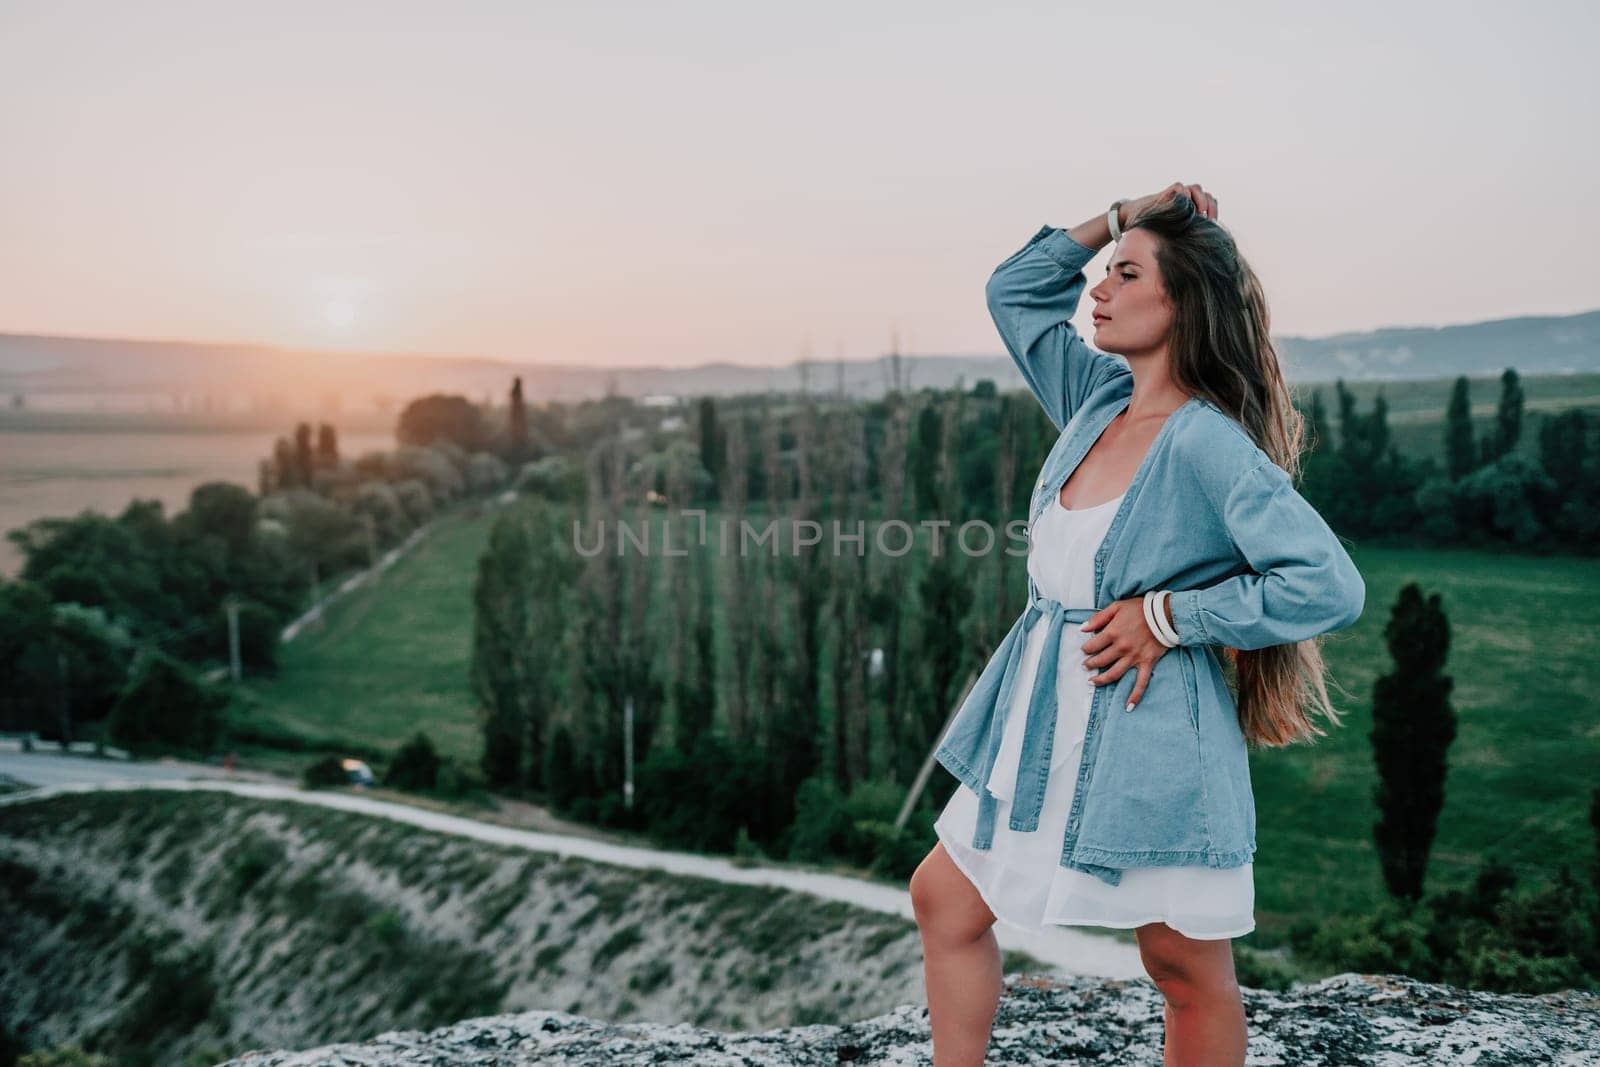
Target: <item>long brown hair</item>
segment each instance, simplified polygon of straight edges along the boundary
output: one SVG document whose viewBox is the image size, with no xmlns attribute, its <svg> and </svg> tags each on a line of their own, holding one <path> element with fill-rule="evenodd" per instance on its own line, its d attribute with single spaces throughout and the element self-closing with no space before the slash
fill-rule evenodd
<svg viewBox="0 0 1600 1067">
<path fill-rule="evenodd" d="M 1178 193 L 1144 209 L 1127 228 L 1143 228 L 1156 238 L 1155 254 L 1165 291 L 1175 313 L 1168 346 L 1172 379 L 1186 393 L 1204 398 L 1235 419 L 1266 454 L 1298 483 L 1306 425 L 1283 378 L 1277 353 L 1270 339 L 1270 314 L 1263 287 L 1226 229 L 1201 214 L 1188 194 Z M 1254 650 L 1228 650 L 1241 730 L 1248 744 L 1257 748 L 1279 747 L 1325 735 L 1307 712 L 1320 714 L 1336 727 L 1342 722 L 1328 695 L 1326 670 L 1321 651 L 1324 635 L 1304 641 Z M 1345 696 L 1350 695 L 1334 680 L 1334 688 Z"/>
</svg>

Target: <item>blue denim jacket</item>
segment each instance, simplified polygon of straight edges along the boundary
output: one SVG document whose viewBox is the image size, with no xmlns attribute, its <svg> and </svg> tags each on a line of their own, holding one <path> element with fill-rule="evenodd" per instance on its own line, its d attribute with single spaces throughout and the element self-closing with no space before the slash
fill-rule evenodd
<svg viewBox="0 0 1600 1067">
<path fill-rule="evenodd" d="M 1139 671 L 1095 686 L 1060 862 L 1117 886 L 1126 867 L 1198 864 L 1216 868 L 1242 867 L 1255 854 L 1255 814 L 1246 745 L 1215 648 L 1251 650 L 1303 640 L 1353 624 L 1364 607 L 1364 581 L 1335 534 L 1239 422 L 1203 398 L 1192 397 L 1166 419 L 1126 491 L 1094 560 L 1096 597 L 1093 610 L 1044 598 L 1030 576 L 1027 606 L 996 649 L 935 751 L 940 763 L 981 798 L 973 848 L 990 848 L 998 803 L 985 787 L 999 749 L 1026 634 L 1041 619 L 1050 627 L 1030 698 L 1009 827 L 1017 831 L 1037 830 L 1051 760 L 1061 631 L 1114 601 L 1168 588 L 1179 644 L 1158 658 L 1136 708 L 1124 712 Z M 1070 322 L 1086 284 L 1083 268 L 1097 253 L 1047 225 L 996 269 L 987 286 L 988 305 L 1007 349 L 1060 434 L 1044 462 L 1030 502 L 1030 528 L 1133 393 L 1132 373 L 1122 360 L 1087 346 Z"/>
</svg>

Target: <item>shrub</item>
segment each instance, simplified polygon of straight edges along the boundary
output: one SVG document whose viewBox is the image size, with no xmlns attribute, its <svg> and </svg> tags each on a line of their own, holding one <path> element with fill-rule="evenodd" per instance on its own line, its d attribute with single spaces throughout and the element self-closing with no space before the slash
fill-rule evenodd
<svg viewBox="0 0 1600 1067">
<path fill-rule="evenodd" d="M 136 752 L 145 753 L 165 748 L 189 749 L 203 753 L 211 752 L 220 728 L 220 711 L 227 698 L 203 684 L 185 664 L 159 651 L 150 651 L 140 660 L 133 677 L 118 698 L 107 724 L 107 734 L 113 742 Z"/>
<path fill-rule="evenodd" d="M 931 842 L 933 814 L 924 809 L 915 810 L 904 828 L 896 829 L 895 822 L 904 799 L 905 787 L 888 781 L 862 781 L 848 796 L 842 796 L 829 780 L 814 777 L 801 784 L 797 799 L 796 816 L 788 836 L 788 856 L 793 859 L 817 862 L 837 858 L 885 877 L 908 877 L 924 857 Z"/>
<path fill-rule="evenodd" d="M 420 525 L 432 518 L 435 512 L 435 506 L 433 496 L 426 484 L 418 479 L 409 479 L 398 482 L 394 487 L 395 493 L 408 519 L 413 526 Z"/>
<path fill-rule="evenodd" d="M 509 476 L 509 468 L 501 459 L 487 452 L 476 452 L 469 457 L 465 471 L 467 486 L 472 492 L 481 493 L 493 490 L 504 484 Z"/>
<path fill-rule="evenodd" d="M 519 494 L 531 495 L 559 501 L 573 501 L 581 499 L 583 491 L 583 475 L 568 459 L 558 456 L 552 456 L 522 465 L 517 475 L 514 487 Z"/>
<path fill-rule="evenodd" d="M 395 788 L 413 790 L 433 790 L 438 783 L 441 760 L 426 734 L 420 731 L 397 751 L 384 775 L 383 784 Z"/>
<path fill-rule="evenodd" d="M 1339 969 L 1373 973 L 1401 973 L 1422 980 L 1496 992 L 1540 993 L 1569 988 L 1600 989 L 1600 945 L 1595 918 L 1600 912 L 1593 890 L 1573 877 L 1565 864 L 1555 880 L 1519 887 L 1514 870 L 1496 855 L 1487 856 L 1469 887 L 1431 894 L 1418 903 L 1390 900 L 1366 913 L 1298 924 L 1290 931 L 1290 941 L 1301 955 Z"/>
<path fill-rule="evenodd" d="M 345 785 L 349 783 L 349 777 L 339 757 L 327 756 L 312 762 L 303 773 L 303 782 L 306 787 L 311 788 Z"/>
</svg>

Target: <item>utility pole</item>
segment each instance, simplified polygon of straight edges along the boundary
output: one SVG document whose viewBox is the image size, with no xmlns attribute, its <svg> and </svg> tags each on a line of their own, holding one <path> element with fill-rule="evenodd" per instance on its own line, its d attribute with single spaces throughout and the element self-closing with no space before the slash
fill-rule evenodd
<svg viewBox="0 0 1600 1067">
<path fill-rule="evenodd" d="M 897 816 L 895 823 L 896 830 L 903 829 L 907 820 L 930 776 L 935 764 L 938 747 L 970 693 L 978 678 L 978 671 L 973 671 L 969 676 L 945 723 L 919 771 Z"/>
<path fill-rule="evenodd" d="M 625 754 L 625 777 L 624 792 L 625 808 L 631 810 L 633 806 L 634 794 L 633 767 L 633 726 L 634 710 L 633 699 L 631 695 L 625 699 L 625 717 L 624 732 Z"/>
<path fill-rule="evenodd" d="M 320 607 L 321 599 L 317 563 L 313 560 L 310 564 L 312 610 L 317 611 Z M 319 610 L 315 620 L 320 628 L 322 621 L 321 614 Z"/>
<path fill-rule="evenodd" d="M 239 621 L 239 602 L 237 596 L 230 594 L 225 598 L 224 606 L 227 613 L 229 632 L 229 651 L 232 682 L 236 685 L 242 681 L 242 668 L 240 648 Z"/>
<path fill-rule="evenodd" d="M 364 522 L 369 561 L 369 567 L 375 566 L 377 559 L 375 528 L 375 519 L 371 513 L 362 513 Z"/>
<path fill-rule="evenodd" d="M 58 681 L 58 723 L 61 733 L 61 746 L 66 750 L 72 738 L 72 732 L 70 718 L 70 697 L 67 678 L 68 673 L 66 657 L 64 651 L 58 650 L 57 655 Z"/>
</svg>

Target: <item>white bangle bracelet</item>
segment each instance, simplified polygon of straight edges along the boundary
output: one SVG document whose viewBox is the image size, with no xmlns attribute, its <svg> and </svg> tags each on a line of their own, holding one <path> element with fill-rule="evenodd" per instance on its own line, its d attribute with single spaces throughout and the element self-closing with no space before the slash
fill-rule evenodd
<svg viewBox="0 0 1600 1067">
<path fill-rule="evenodd" d="M 1162 645 L 1169 648 L 1174 646 L 1174 642 L 1169 639 L 1165 630 L 1158 621 L 1159 603 L 1158 598 L 1159 594 L 1155 591 L 1150 591 L 1143 595 L 1142 606 L 1146 623 L 1151 632 Z"/>
<path fill-rule="evenodd" d="M 1181 643 L 1181 639 L 1172 623 L 1168 621 L 1167 612 L 1168 602 L 1171 595 L 1171 590 L 1162 590 L 1157 595 L 1156 601 L 1153 606 L 1155 616 L 1159 625 L 1166 635 L 1170 643 L 1169 647 L 1176 647 Z"/>
<path fill-rule="evenodd" d="M 1108 229 L 1113 243 L 1120 241 L 1122 231 L 1119 221 L 1119 209 L 1127 202 L 1126 198 L 1119 198 L 1113 202 L 1107 214 Z"/>
<path fill-rule="evenodd" d="M 1176 634 L 1171 626 L 1165 621 L 1165 597 L 1170 594 L 1165 590 L 1147 592 L 1143 598 L 1143 608 L 1147 626 L 1162 645 L 1168 648 L 1176 647 L 1179 642 Z"/>
</svg>

